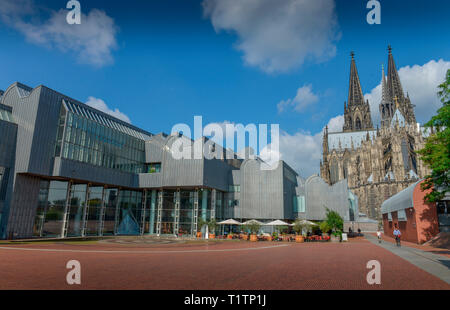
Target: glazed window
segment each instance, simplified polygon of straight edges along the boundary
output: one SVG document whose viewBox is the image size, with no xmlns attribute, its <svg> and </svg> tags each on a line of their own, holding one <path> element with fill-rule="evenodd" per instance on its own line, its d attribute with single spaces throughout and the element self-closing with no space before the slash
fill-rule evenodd
<svg viewBox="0 0 450 310">
<path fill-rule="evenodd" d="M 160 173 L 161 171 L 161 163 L 151 163 L 146 165 L 146 173 Z"/>
</svg>

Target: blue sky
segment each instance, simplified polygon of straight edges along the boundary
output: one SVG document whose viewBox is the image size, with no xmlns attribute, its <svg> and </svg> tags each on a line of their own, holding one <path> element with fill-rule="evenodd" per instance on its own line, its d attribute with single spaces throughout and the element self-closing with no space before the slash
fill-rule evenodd
<svg viewBox="0 0 450 310">
<path fill-rule="evenodd" d="M 369 25 L 366 21 L 366 0 L 316 0 L 312 18 L 297 10 L 299 16 L 282 16 L 289 11 L 276 12 L 271 22 L 264 10 L 276 9 L 280 2 L 263 0 L 265 7 L 259 10 L 243 5 L 239 14 L 232 14 L 232 4 L 219 6 L 215 0 L 209 0 L 213 7 L 207 17 L 201 1 L 190 0 L 140 1 L 136 0 L 120 1 L 80 0 L 83 14 L 89 15 L 94 8 L 105 12 L 96 20 L 93 15 L 87 30 L 99 36 L 92 39 L 88 35 L 59 32 L 50 26 L 57 26 L 57 21 L 50 22 L 52 15 L 65 8 L 66 1 L 57 0 L 41 1 L 19 0 L 30 12 L 18 12 L 7 8 L 12 0 L 0 0 L 0 57 L 2 65 L 0 76 L 0 89 L 5 89 L 16 80 L 33 87 L 42 84 L 66 94 L 80 101 L 103 100 L 110 109 L 116 109 L 128 116 L 133 124 L 154 133 L 169 132 L 176 123 L 192 124 L 194 115 L 203 115 L 204 123 L 219 122 L 280 124 L 285 143 L 299 145 L 294 151 L 281 150 L 286 160 L 303 175 L 317 172 L 320 147 L 319 133 L 330 120 L 343 114 L 343 103 L 347 100 L 350 51 L 355 51 L 357 64 L 364 93 L 372 100 L 371 105 L 377 106 L 375 89 L 381 81 L 381 63 L 387 64 L 387 45 L 391 44 L 398 69 L 404 68 L 404 90 L 409 91 L 413 103 L 418 106 L 417 117 L 419 122 L 425 122 L 438 107 L 438 102 L 430 85 L 443 78 L 443 68 L 450 67 L 449 0 L 425 1 L 381 1 L 381 25 Z M 308 33 L 322 37 L 316 45 L 314 40 L 276 49 L 274 45 L 299 39 L 309 38 Z M 288 35 L 280 39 L 270 31 L 280 24 L 285 25 Z M 309 88 L 311 99 L 294 98 L 301 87 Z M 280 113 L 277 104 L 290 99 L 291 105 Z M 81 42 L 81 47 L 68 42 L 72 36 Z M 285 0 L 292 3 L 300 2 L 306 8 L 311 5 L 301 0 Z M 279 64 L 268 67 L 266 61 L 274 60 Z M 327 34 L 316 33 L 318 27 Z M 262 61 L 251 61 L 261 55 Z M 104 17 L 106 25 L 97 21 Z M 315 47 L 323 44 L 323 51 Z"/>
</svg>

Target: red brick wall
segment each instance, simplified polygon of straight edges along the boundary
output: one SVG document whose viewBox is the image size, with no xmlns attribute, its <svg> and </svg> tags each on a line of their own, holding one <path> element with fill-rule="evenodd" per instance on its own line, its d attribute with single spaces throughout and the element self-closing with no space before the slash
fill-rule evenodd
<svg viewBox="0 0 450 310">
<path fill-rule="evenodd" d="M 433 237 L 439 233 L 439 228 L 437 212 L 436 205 L 433 203 L 429 204 L 425 203 L 424 198 L 427 193 L 432 190 L 422 191 L 421 189 L 420 182 L 415 188 L 413 192 L 413 200 L 415 212 L 415 220 L 417 224 L 417 233 L 418 243 L 423 243 L 429 240 Z"/>
<path fill-rule="evenodd" d="M 388 236 L 393 237 L 393 231 L 396 224 L 402 234 L 401 239 L 407 241 L 421 244 L 429 240 L 434 236 L 439 233 L 439 228 L 438 224 L 437 211 L 435 204 L 427 204 L 424 202 L 424 198 L 427 193 L 422 191 L 419 183 L 413 190 L 413 206 L 405 210 L 407 221 L 398 221 L 398 216 L 397 212 L 392 212 L 392 221 L 388 222 L 388 214 L 383 214 L 383 221 L 384 233 Z"/>
</svg>

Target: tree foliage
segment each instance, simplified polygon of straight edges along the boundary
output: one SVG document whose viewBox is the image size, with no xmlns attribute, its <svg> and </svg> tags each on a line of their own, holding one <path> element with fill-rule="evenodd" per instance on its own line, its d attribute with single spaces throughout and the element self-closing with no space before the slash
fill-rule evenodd
<svg viewBox="0 0 450 310">
<path fill-rule="evenodd" d="M 244 230 L 249 231 L 253 234 L 257 234 L 259 232 L 261 225 L 259 223 L 255 222 L 251 222 L 249 223 L 244 225 Z"/>
<path fill-rule="evenodd" d="M 441 200 L 450 189 L 450 119 L 450 69 L 446 74 L 446 79 L 439 87 L 438 95 L 443 105 L 438 111 L 436 116 L 433 116 L 431 120 L 424 125 L 430 133 L 430 136 L 426 139 L 426 143 L 424 148 L 418 152 L 421 156 L 421 160 L 432 170 L 431 174 L 426 176 L 422 186 L 422 190 L 432 190 L 425 196 L 425 200 L 429 202 L 435 202 Z"/>
<path fill-rule="evenodd" d="M 343 226 L 344 222 L 343 218 L 340 216 L 338 212 L 326 208 L 326 217 L 325 221 L 328 225 L 329 229 L 336 235 L 336 234 L 340 234 L 343 230 Z"/>
</svg>

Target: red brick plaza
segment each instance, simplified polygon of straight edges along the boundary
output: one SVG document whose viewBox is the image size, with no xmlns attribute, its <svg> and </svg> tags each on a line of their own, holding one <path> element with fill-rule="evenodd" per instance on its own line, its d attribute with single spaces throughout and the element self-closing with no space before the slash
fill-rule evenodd
<svg viewBox="0 0 450 310">
<path fill-rule="evenodd" d="M 392 253 L 364 239 L 358 239 L 345 243 L 315 243 L 265 242 L 221 241 L 179 244 L 126 244 L 107 242 L 69 243 L 42 243 L 6 245 L 0 245 L 0 289 L 161 289 L 165 290 L 230 289 L 249 290 L 253 289 L 276 290 L 319 289 L 336 289 L 340 290 L 359 289 L 373 290 L 380 289 L 396 289 L 407 290 L 414 289 L 449 290 L 450 285 Z M 81 264 L 81 285 L 67 285 L 66 280 L 66 263 L 70 260 L 78 260 Z M 381 285 L 369 285 L 365 279 L 370 270 L 365 267 L 369 260 L 378 260 L 381 264 Z"/>
</svg>

